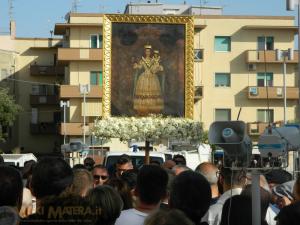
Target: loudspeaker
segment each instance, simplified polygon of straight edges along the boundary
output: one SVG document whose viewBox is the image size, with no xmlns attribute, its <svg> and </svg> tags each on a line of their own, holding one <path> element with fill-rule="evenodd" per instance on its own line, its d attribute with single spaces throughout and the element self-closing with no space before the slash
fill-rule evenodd
<svg viewBox="0 0 300 225">
<path fill-rule="evenodd" d="M 216 145 L 220 147 L 224 150 L 225 158 L 231 159 L 229 165 L 227 161 L 227 166 L 246 167 L 250 164 L 250 160 L 252 152 L 252 143 L 250 139 L 246 133 L 246 126 L 244 122 L 240 121 L 218 121 L 213 123 L 212 123 L 209 129 L 208 139 L 210 144 Z"/>
</svg>

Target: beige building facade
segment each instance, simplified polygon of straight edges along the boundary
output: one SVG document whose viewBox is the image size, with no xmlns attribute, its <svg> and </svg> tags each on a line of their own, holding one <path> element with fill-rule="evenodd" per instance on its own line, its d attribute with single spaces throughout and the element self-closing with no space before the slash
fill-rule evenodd
<svg viewBox="0 0 300 225">
<path fill-rule="evenodd" d="M 1 40 L 1 60 L 6 59 L 6 62 L 2 63 L 6 66 L 6 77 L 2 76 L 1 86 L 9 87 L 13 96 L 22 109 L 13 126 L 10 130 L 6 143 L 1 143 L 0 148 L 5 151 L 42 153 L 40 154 L 52 152 L 56 148 L 58 149 L 61 142 L 61 136 L 58 131 L 59 126 L 61 122 L 61 112 L 59 104 L 59 86 L 64 82 L 64 65 L 58 65 L 57 58 L 57 45 L 61 44 L 61 39 L 45 38 L 22 38 L 14 36 L 16 27 L 14 21 L 11 25 L 10 35 L 0 36 Z M 4 53 L 7 57 L 3 57 Z M 6 49 L 9 45 L 9 50 Z"/>
<path fill-rule="evenodd" d="M 255 140 L 264 129 L 269 120 L 273 123 L 283 121 L 283 77 L 282 73 L 283 61 L 276 60 L 275 49 L 287 50 L 294 47 L 294 39 L 297 29 L 294 25 L 294 17 L 268 16 L 244 16 L 206 15 L 193 17 L 194 23 L 194 84 L 195 88 L 194 109 L 194 120 L 203 122 L 204 130 L 208 130 L 211 123 L 218 120 L 242 120 L 246 122 L 249 135 Z M 101 146 L 89 133 L 95 119 L 102 116 L 103 56 L 103 14 L 71 13 L 67 22 L 55 24 L 54 35 L 61 35 L 62 39 L 54 39 L 14 38 L 14 51 L 18 53 L 17 59 L 18 63 L 15 78 L 32 82 L 27 84 L 18 82 L 17 100 L 24 108 L 17 121 L 18 140 L 14 147 L 24 147 L 25 151 L 42 152 L 50 152 L 56 147 L 62 145 L 64 135 L 67 142 L 78 140 L 83 141 L 84 113 L 86 118 L 86 143 L 91 146 Z M 299 97 L 298 80 L 296 65 L 298 61 L 297 52 L 294 50 L 294 58 L 290 60 L 286 58 L 287 68 L 286 80 L 287 88 L 287 120 L 295 120 Z M 103 145 L 111 150 L 124 150 L 129 146 L 114 140 Z M 85 104 L 79 85 L 90 84 L 90 91 L 86 96 Z M 59 101 L 69 102 L 69 107 L 66 107 L 66 118 L 63 118 L 62 110 L 59 106 Z M 66 123 L 61 122 L 65 119 Z"/>
</svg>

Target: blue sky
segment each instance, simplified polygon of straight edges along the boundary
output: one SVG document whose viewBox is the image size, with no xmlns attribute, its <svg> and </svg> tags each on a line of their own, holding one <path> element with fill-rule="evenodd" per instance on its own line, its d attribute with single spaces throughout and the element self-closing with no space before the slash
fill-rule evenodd
<svg viewBox="0 0 300 225">
<path fill-rule="evenodd" d="M 67 12 L 71 10 L 73 0 L 13 0 L 13 16 L 17 24 L 17 37 L 49 37 L 55 23 L 64 22 L 64 17 Z M 206 5 L 217 6 L 224 6 L 224 14 L 229 15 L 285 15 L 296 16 L 298 12 L 290 12 L 286 11 L 286 0 L 205 0 L 186 0 L 187 4 L 200 5 L 200 2 L 207 2 Z M 107 13 L 115 13 L 119 12 L 123 13 L 125 6 L 130 0 L 84 0 L 79 0 L 79 5 L 78 12 L 88 12 L 92 13 L 96 12 Z M 9 28 L 8 0 L 0 0 L 0 32 L 7 32 Z M 158 2 L 167 3 L 172 3 L 176 4 L 185 2 L 182 0 L 158 0 Z M 146 2 L 146 0 L 132 0 L 130 2 Z"/>
</svg>

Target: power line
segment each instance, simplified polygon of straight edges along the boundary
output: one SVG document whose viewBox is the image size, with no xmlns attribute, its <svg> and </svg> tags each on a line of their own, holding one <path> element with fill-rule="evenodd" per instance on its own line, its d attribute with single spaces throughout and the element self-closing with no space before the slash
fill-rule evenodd
<svg viewBox="0 0 300 225">
<path fill-rule="evenodd" d="M 38 111 L 38 114 L 48 113 L 61 112 L 61 110 L 54 110 L 50 111 L 51 110 L 47 111 Z M 19 116 L 21 114 L 32 114 L 32 111 L 23 111 L 19 112 Z"/>
<path fill-rule="evenodd" d="M 5 78 L 2 80 L 10 80 L 23 83 L 34 84 L 38 84 L 52 86 L 58 86 L 59 88 L 60 84 L 56 84 L 46 83 L 40 82 L 30 81 L 18 79 L 10 78 Z"/>
</svg>

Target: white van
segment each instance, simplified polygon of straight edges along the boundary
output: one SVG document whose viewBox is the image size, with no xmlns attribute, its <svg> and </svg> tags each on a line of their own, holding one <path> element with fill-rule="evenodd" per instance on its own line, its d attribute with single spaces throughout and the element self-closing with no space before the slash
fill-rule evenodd
<svg viewBox="0 0 300 225">
<path fill-rule="evenodd" d="M 114 151 L 110 152 L 107 152 L 105 157 L 104 160 L 104 165 L 106 168 L 110 168 L 115 165 L 121 155 L 125 154 L 130 156 L 131 159 L 134 167 L 136 168 L 140 168 L 144 163 L 145 156 L 145 152 L 143 151 L 134 152 L 128 151 L 124 151 L 116 152 L 118 151 Z M 161 153 L 150 151 L 150 162 L 153 161 L 155 161 L 161 164 L 165 162 L 165 155 L 162 153 Z"/>
<path fill-rule="evenodd" d="M 192 169 L 193 171 L 200 163 L 205 162 L 212 162 L 212 151 L 210 145 L 206 144 L 200 144 L 198 148 L 199 149 L 190 150 L 170 151 L 165 151 L 160 153 L 164 153 L 165 155 L 166 160 L 172 159 L 174 155 L 178 155 L 177 154 L 184 156 L 186 160 L 186 166 Z"/>
</svg>

